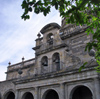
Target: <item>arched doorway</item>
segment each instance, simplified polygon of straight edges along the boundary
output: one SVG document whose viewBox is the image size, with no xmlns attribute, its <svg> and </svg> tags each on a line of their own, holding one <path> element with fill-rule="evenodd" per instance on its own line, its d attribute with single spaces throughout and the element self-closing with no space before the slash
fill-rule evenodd
<svg viewBox="0 0 100 99">
<path fill-rule="evenodd" d="M 23 97 L 22 99 L 34 99 L 34 98 L 31 92 L 26 92 Z"/>
<path fill-rule="evenodd" d="M 92 96 L 93 98 L 92 93 L 88 87 L 84 86 L 78 86 L 80 87 L 76 87 L 73 91 L 72 94 L 71 98 L 72 97 L 71 99 L 93 99 Z"/>
<path fill-rule="evenodd" d="M 50 89 L 52 90 L 48 90 L 45 94 L 43 99 L 59 99 L 58 93 L 54 90 Z"/>
<path fill-rule="evenodd" d="M 6 98 L 4 99 L 15 99 L 15 94 L 12 92 L 8 92 Z"/>
</svg>

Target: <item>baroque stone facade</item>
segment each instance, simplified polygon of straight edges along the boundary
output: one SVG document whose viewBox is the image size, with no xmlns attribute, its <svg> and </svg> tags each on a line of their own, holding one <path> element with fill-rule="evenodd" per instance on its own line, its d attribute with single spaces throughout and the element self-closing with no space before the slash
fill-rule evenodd
<svg viewBox="0 0 100 99">
<path fill-rule="evenodd" d="M 0 99 L 100 99 L 100 76 L 96 71 L 95 69 L 94 69 L 97 65 L 93 57 L 90 57 L 87 52 L 84 51 L 87 42 L 90 42 L 92 39 L 92 35 L 86 35 L 85 31 L 87 27 L 85 25 L 83 26 L 77 26 L 74 24 L 65 25 L 65 19 L 62 20 L 62 24 L 61 26 L 56 23 L 52 23 L 48 24 L 42 28 L 36 40 L 36 46 L 32 49 L 35 50 L 35 57 L 36 58 L 25 61 L 23 60 L 22 62 L 12 65 L 9 64 L 8 69 L 6 73 L 7 77 L 5 81 L 0 82 Z M 87 66 L 80 72 L 79 71 L 80 65 L 81 67 L 84 62 L 88 62 Z"/>
</svg>

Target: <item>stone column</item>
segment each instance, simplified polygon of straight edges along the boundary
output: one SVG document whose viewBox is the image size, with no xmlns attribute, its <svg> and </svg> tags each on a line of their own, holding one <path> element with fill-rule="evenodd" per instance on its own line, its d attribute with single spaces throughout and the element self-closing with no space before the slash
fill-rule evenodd
<svg viewBox="0 0 100 99">
<path fill-rule="evenodd" d="M 94 78 L 94 82 L 95 94 L 95 99 L 100 99 L 100 82 L 99 78 Z"/>
<path fill-rule="evenodd" d="M 49 72 L 52 72 L 52 58 L 49 58 L 48 61 L 49 68 Z"/>
<path fill-rule="evenodd" d="M 19 96 L 18 92 L 19 94 L 18 90 L 16 90 L 15 97 L 15 99 L 18 99 L 18 94 Z"/>
<path fill-rule="evenodd" d="M 38 67 L 37 65 L 38 74 L 41 74 L 42 72 L 42 70 L 41 61 L 38 61 Z"/>
<path fill-rule="evenodd" d="M 65 86 L 63 82 L 61 85 L 60 83 L 60 97 L 61 99 L 65 99 Z"/>
<path fill-rule="evenodd" d="M 39 88 L 37 87 L 35 87 L 35 94 L 34 99 L 39 99 Z"/>
</svg>

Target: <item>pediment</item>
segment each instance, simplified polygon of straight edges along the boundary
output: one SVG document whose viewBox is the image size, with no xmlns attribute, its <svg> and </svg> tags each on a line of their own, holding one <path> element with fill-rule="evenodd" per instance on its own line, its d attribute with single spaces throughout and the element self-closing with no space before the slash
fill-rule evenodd
<svg viewBox="0 0 100 99">
<path fill-rule="evenodd" d="M 56 23 L 51 23 L 46 25 L 39 31 L 43 34 L 48 31 L 52 29 L 56 28 L 60 29 L 60 25 Z"/>
</svg>

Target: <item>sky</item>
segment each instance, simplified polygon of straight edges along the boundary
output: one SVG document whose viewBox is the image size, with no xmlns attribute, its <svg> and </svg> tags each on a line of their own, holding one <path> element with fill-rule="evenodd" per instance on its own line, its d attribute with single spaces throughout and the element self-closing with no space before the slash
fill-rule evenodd
<svg viewBox="0 0 100 99">
<path fill-rule="evenodd" d="M 35 40 L 37 37 L 37 35 L 42 28 L 47 24 L 54 22 L 59 23 L 57 24 L 61 25 L 61 19 L 59 15 L 59 14 L 60 13 L 53 8 L 52 9 L 51 11 L 46 17 L 42 15 L 44 14 L 38 14 L 38 15 L 32 12 L 33 13 L 30 13 L 31 18 L 29 20 L 25 21 L 21 19 L 21 16 L 23 12 L 23 9 L 21 8 L 22 0 L 0 0 L 0 57 L 1 55 L 0 62 L 0 81 L 4 81 L 6 78 L 5 72 L 7 71 L 8 63 L 11 62 L 11 64 L 15 64 L 22 61 L 22 57 L 24 57 L 26 61 L 27 60 L 35 57 L 34 53 L 35 53 L 32 49 L 34 46 L 35 48 Z"/>
</svg>

